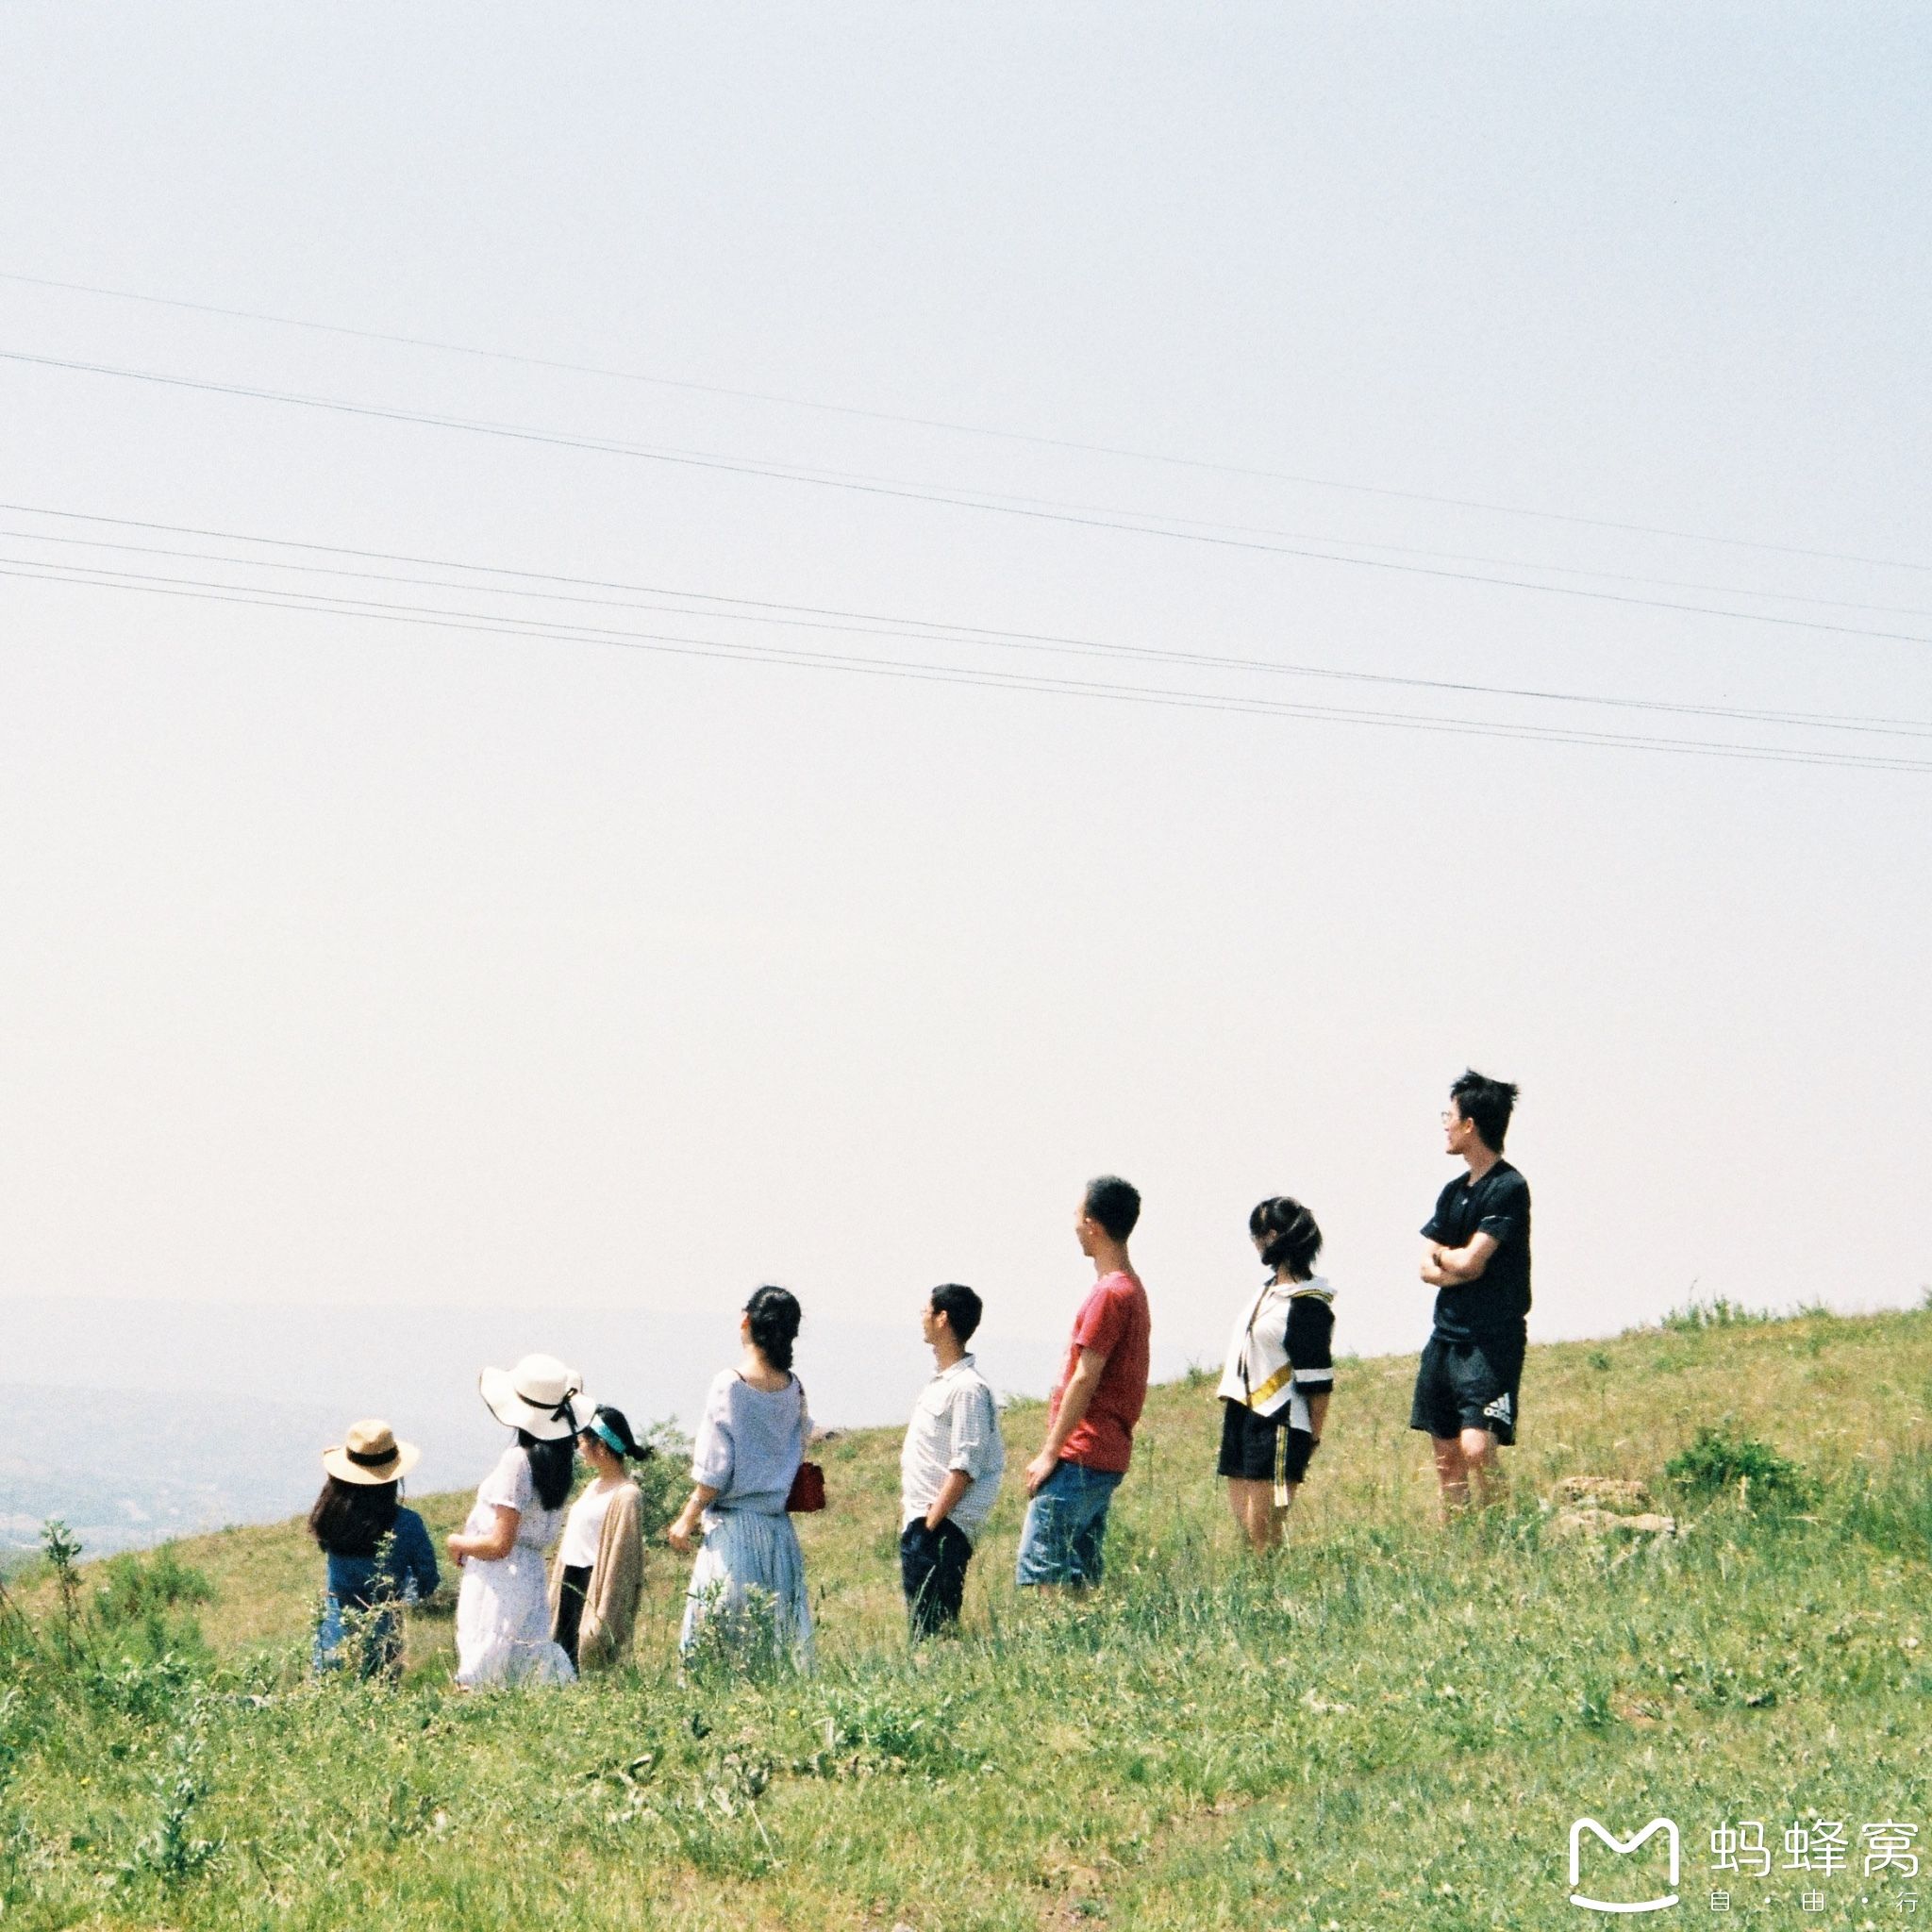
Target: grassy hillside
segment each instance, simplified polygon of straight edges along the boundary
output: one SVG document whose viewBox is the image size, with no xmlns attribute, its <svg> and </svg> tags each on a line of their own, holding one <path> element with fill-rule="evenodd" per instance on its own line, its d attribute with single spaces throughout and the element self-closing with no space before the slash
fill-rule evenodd
<svg viewBox="0 0 1932 1932">
<path fill-rule="evenodd" d="M 1020 1497 L 1013 1483 L 974 1568 L 965 1639 L 908 1654 L 895 1577 L 896 1435 L 863 1431 L 827 1447 L 832 1509 L 801 1524 L 820 1624 L 817 1676 L 678 1682 L 671 1657 L 685 1566 L 667 1551 L 653 1557 L 635 1672 L 595 1687 L 466 1698 L 451 1691 L 447 1608 L 415 1616 L 400 1690 L 306 1683 L 301 1664 L 321 1565 L 295 1524 L 232 1531 L 173 1549 L 214 1591 L 201 1605 L 122 1570 L 121 1611 L 83 1622 L 67 1662 L 47 1585 L 18 1592 L 37 1627 L 9 1624 L 0 1691 L 0 1899 L 8 1926 L 841 1927 L 957 1932 L 1093 1924 L 1153 1928 L 1555 1927 L 1585 1920 L 1565 1901 L 1568 1824 L 1586 1811 L 1624 1831 L 1667 1813 L 1684 1831 L 1683 1910 L 1708 1913 L 1710 1827 L 1736 1820 L 1847 1819 L 1853 1871 L 1818 1881 L 1825 1909 L 1802 1912 L 1792 1873 L 1734 1890 L 1733 1920 L 1856 1925 L 1897 1922 L 1897 1874 L 1858 1873 L 1861 1824 L 1927 1819 L 1928 1537 L 1932 1537 L 1932 1314 L 1676 1326 L 1532 1352 L 1511 1505 L 1444 1537 L 1435 1526 L 1425 1443 L 1405 1428 L 1412 1357 L 1348 1363 L 1290 1550 L 1267 1567 L 1240 1551 L 1211 1469 L 1220 1416 L 1206 1382 L 1157 1390 L 1115 1511 L 1109 1587 L 1085 1606 L 1018 1601 L 1009 1579 Z M 1768 1480 L 1664 1500 L 1690 1526 L 1672 1542 L 1557 1541 L 1541 1499 L 1569 1474 L 1638 1477 L 1667 1497 L 1665 1460 L 1719 1421 L 1800 1465 L 1789 1492 Z M 1014 1470 L 1038 1442 L 1041 1411 L 1018 1406 L 1005 1424 Z M 439 1532 L 462 1514 L 464 1497 L 421 1505 Z"/>
</svg>

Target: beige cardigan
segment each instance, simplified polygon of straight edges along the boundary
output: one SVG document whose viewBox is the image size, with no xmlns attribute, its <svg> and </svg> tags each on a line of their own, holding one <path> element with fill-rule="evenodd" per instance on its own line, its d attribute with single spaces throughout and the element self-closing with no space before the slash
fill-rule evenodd
<svg viewBox="0 0 1932 1932">
<path fill-rule="evenodd" d="M 642 1583 L 643 1557 L 640 1528 L 641 1492 L 634 1482 L 625 1481 L 614 1493 L 605 1516 L 579 1624 L 577 1656 L 579 1671 L 595 1671 L 629 1660 Z M 554 1637 L 564 1573 L 560 1553 L 551 1569 L 548 1592 Z"/>
</svg>

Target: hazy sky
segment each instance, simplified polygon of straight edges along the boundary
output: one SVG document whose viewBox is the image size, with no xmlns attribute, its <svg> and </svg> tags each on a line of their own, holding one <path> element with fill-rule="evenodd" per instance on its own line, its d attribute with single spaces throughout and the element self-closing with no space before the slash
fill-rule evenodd
<svg viewBox="0 0 1932 1932">
<path fill-rule="evenodd" d="M 48 542 L 55 534 L 241 556 L 240 543 L 35 516 L 50 509 L 1209 656 L 1700 706 L 1916 721 L 1920 739 L 956 643 L 937 645 L 595 606 L 518 605 L 549 622 L 1444 718 L 1932 760 L 1927 14 L 1880 7 L 1357 7 L 106 8 L 61 1 L 0 15 L 0 271 L 1045 438 L 1021 441 L 364 341 L 0 279 L 0 350 L 1041 506 L 1224 537 L 1782 617 L 1781 625 L 1400 572 L 316 409 L 0 358 L 2 569 L 91 568 L 507 610 L 500 594 L 290 576 Z M 1324 1223 L 1343 1347 L 1411 1347 L 1427 1325 L 1414 1233 L 1444 1178 L 1436 1115 L 1465 1062 L 1523 1083 L 1511 1151 L 1535 1191 L 1538 1335 L 1610 1331 L 1700 1294 L 1895 1304 L 1928 1281 L 1932 774 L 1692 757 L 910 681 L 0 577 L 0 1294 L 730 1308 L 767 1276 L 841 1321 L 898 1316 L 935 1279 L 971 1280 L 1012 1331 L 1059 1329 L 1082 1279 L 1068 1226 L 1082 1178 L 1114 1168 L 1146 1193 L 1140 1256 L 1165 1338 L 1213 1355 L 1254 1273 L 1243 1219 L 1261 1193 L 1300 1192 Z M 1120 445 L 1397 494 L 1083 454 L 1052 441 Z"/>
</svg>

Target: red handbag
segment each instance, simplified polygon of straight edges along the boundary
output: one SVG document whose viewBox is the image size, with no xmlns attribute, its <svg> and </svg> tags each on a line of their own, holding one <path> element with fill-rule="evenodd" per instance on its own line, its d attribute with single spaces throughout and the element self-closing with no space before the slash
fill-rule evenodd
<svg viewBox="0 0 1932 1932">
<path fill-rule="evenodd" d="M 810 1459 L 802 1459 L 791 1482 L 784 1506 L 787 1513 L 812 1513 L 823 1510 L 827 1505 L 823 1467 Z M 803 1386 L 800 1381 L 801 1423 L 809 1414 Z"/>
</svg>

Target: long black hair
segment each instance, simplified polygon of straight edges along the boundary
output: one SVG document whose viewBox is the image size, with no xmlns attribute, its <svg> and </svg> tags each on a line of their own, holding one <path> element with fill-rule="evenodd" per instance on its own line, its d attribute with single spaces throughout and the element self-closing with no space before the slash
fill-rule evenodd
<svg viewBox="0 0 1932 1932">
<path fill-rule="evenodd" d="M 525 1430 L 518 1429 L 517 1441 L 527 1453 L 531 1468 L 533 1486 L 538 1502 L 547 1510 L 558 1509 L 569 1496 L 575 1471 L 575 1433 L 541 1441 Z"/>
<path fill-rule="evenodd" d="M 757 1289 L 743 1309 L 749 1319 L 752 1341 L 773 1369 L 788 1373 L 791 1368 L 793 1344 L 803 1318 L 798 1300 L 787 1290 L 767 1284 Z"/>
<path fill-rule="evenodd" d="M 383 1538 L 392 1530 L 399 1508 L 399 1484 L 395 1481 L 373 1484 L 347 1484 L 330 1474 L 326 1477 L 307 1522 L 317 1544 L 327 1554 L 344 1557 L 373 1557 Z"/>
<path fill-rule="evenodd" d="M 1323 1243 L 1323 1235 L 1309 1209 L 1291 1196 L 1276 1196 L 1258 1203 L 1250 1216 L 1250 1237 L 1266 1242 L 1261 1251 L 1263 1265 L 1275 1270 L 1286 1264 L 1291 1278 L 1307 1279 Z"/>
</svg>

